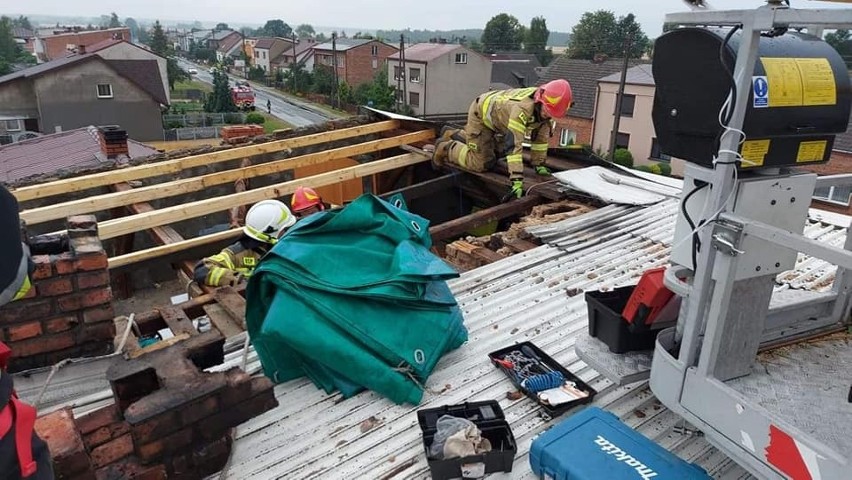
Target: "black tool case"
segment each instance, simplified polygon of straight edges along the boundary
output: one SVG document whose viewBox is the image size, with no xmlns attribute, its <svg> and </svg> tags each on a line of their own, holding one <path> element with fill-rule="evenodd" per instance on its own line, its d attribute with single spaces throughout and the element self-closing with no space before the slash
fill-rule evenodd
<svg viewBox="0 0 852 480">
<path fill-rule="evenodd" d="M 568 370 L 531 342 L 523 342 L 489 353 L 489 358 L 495 366 L 503 372 L 518 389 L 528 397 L 540 405 L 547 417 L 554 418 L 577 406 L 590 403 L 598 392 Z M 520 385 L 521 383 L 511 370 L 499 364 L 495 359 L 503 359 L 513 351 L 520 351 L 525 346 L 529 347 L 541 360 L 545 364 L 551 368 L 562 373 L 566 381 L 574 382 L 577 389 L 588 392 L 588 396 L 574 401 L 554 406 L 541 402 L 536 393 L 529 391 Z"/>
<path fill-rule="evenodd" d="M 497 401 L 485 401 L 481 402 L 471 402 L 459 405 L 451 405 L 417 411 L 418 421 L 421 428 L 424 448 L 433 479 L 437 480 L 457 478 L 474 478 L 480 476 L 475 473 L 486 474 L 498 472 L 511 472 L 517 447 L 513 434 Z M 437 431 L 436 427 L 438 419 L 445 415 L 471 420 L 479 429 L 482 436 L 490 441 L 493 450 L 479 455 L 441 460 L 429 458 L 429 450 Z"/>
<path fill-rule="evenodd" d="M 627 322 L 622 313 L 632 294 L 635 286 L 625 286 L 616 288 L 610 291 L 590 291 L 585 293 L 585 298 L 588 310 L 589 326 L 589 334 L 605 343 L 609 348 L 610 352 L 620 354 L 633 351 L 653 350 L 657 334 L 663 329 L 673 327 L 677 322 L 670 322 L 654 324 L 648 329 L 642 329 Z"/>
</svg>

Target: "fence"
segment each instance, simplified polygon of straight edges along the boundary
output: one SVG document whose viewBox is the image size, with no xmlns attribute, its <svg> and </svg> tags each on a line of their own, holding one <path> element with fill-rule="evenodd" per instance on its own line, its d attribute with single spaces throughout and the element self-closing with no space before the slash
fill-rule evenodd
<svg viewBox="0 0 852 480">
<path fill-rule="evenodd" d="M 170 129 L 190 127 L 206 127 L 219 126 L 229 124 L 244 124 L 246 115 L 242 113 L 208 113 L 200 112 L 198 113 L 176 114 L 166 114 L 161 117 L 165 128 Z"/>
<path fill-rule="evenodd" d="M 219 138 L 220 134 L 220 128 L 212 126 L 210 127 L 191 127 L 167 129 L 164 130 L 164 140 L 167 141 L 190 140 L 207 139 L 214 138 Z"/>
</svg>

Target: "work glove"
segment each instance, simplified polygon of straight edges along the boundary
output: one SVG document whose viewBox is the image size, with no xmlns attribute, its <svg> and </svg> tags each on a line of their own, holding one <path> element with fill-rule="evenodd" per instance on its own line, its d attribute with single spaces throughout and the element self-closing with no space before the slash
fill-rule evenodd
<svg viewBox="0 0 852 480">
<path fill-rule="evenodd" d="M 517 198 L 521 198 L 523 195 L 523 180 L 513 180 L 512 185 L 510 192 L 510 195 L 514 195 Z"/>
<path fill-rule="evenodd" d="M 552 173 L 550 169 L 543 165 L 535 166 L 535 170 L 538 175 L 545 176 L 551 175 L 551 173 Z"/>
</svg>

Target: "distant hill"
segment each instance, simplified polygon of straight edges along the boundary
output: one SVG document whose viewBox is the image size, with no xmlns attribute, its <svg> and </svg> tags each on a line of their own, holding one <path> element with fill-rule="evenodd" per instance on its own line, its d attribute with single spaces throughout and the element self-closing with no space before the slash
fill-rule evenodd
<svg viewBox="0 0 852 480">
<path fill-rule="evenodd" d="M 389 42 L 398 42 L 400 34 L 404 35 L 406 42 L 415 43 L 428 42 L 434 39 L 444 39 L 448 42 L 455 43 L 462 39 L 479 41 L 483 31 L 482 29 L 440 30 L 377 30 L 374 35 Z M 551 32 L 548 41 L 548 46 L 566 46 L 570 38 L 570 33 L 560 32 Z"/>
</svg>

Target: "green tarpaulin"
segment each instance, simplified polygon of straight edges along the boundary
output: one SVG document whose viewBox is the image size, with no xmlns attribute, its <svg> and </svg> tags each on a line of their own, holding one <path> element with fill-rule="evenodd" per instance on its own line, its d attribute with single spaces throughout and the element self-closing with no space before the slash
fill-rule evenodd
<svg viewBox="0 0 852 480">
<path fill-rule="evenodd" d="M 458 347 L 468 339 L 460 311 L 445 281 L 458 276 L 457 272 L 432 253 L 427 220 L 405 210 L 404 202 L 393 199 L 388 203 L 372 195 L 363 195 L 346 207 L 313 215 L 298 222 L 260 262 L 247 287 L 247 325 L 252 342 L 260 358 L 265 374 L 277 383 L 305 376 L 329 393 L 339 389 L 346 398 L 365 388 L 376 391 L 397 403 L 420 403 L 425 381 L 443 354 Z"/>
</svg>

